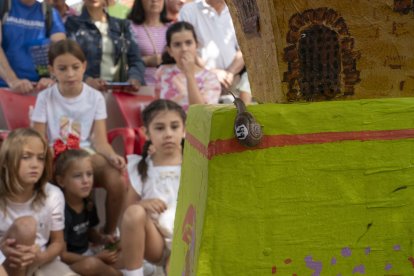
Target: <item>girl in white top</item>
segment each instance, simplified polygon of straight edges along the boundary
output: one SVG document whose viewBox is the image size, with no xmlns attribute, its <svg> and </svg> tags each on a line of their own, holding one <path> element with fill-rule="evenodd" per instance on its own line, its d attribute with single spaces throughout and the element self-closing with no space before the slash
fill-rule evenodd
<svg viewBox="0 0 414 276">
<path fill-rule="evenodd" d="M 49 70 L 57 80 L 56 84 L 43 91 L 38 95 L 35 107 L 32 114 L 32 119 L 35 129 L 48 137 L 50 145 L 58 145 L 69 148 L 75 148 L 78 141 L 72 140 L 80 140 L 80 146 L 96 154 L 91 155 L 94 172 L 94 184 L 102 187 L 107 191 L 106 208 L 106 223 L 104 229 L 104 234 L 113 234 L 115 231 L 126 191 L 126 187 L 122 172 L 125 166 L 125 161 L 121 156 L 117 155 L 107 140 L 106 127 L 106 110 L 105 101 L 101 93 L 82 82 L 86 66 L 86 59 L 79 45 L 74 41 L 67 39 L 52 44 L 49 51 Z"/>
<path fill-rule="evenodd" d="M 185 113 L 179 105 L 169 100 L 156 100 L 146 107 L 143 112 L 143 119 L 145 131 L 148 139 L 144 147 L 143 156 L 128 156 L 128 171 L 133 189 L 129 189 L 127 197 L 129 203 L 136 203 L 129 206 L 124 214 L 121 228 L 121 244 L 123 260 L 124 275 L 143 276 L 143 259 L 156 263 L 163 261 L 170 247 L 181 171 L 182 153 L 182 143 L 184 136 Z M 152 146 L 152 154 L 148 157 L 148 149 Z M 126 239 L 122 238 L 127 235 L 132 238 Z"/>
<path fill-rule="evenodd" d="M 63 229 L 64 225 L 64 197 L 59 188 L 46 182 L 50 178 L 51 166 L 51 156 L 46 141 L 38 132 L 32 129 L 17 129 L 10 133 L 0 149 L 0 165 L 1 169 L 0 180 L 0 249 L 6 257 L 4 265 L 9 275 L 30 275 L 40 269 L 46 276 L 48 270 L 52 269 L 60 275 L 75 275 L 66 265 L 56 259 L 64 247 Z"/>
</svg>

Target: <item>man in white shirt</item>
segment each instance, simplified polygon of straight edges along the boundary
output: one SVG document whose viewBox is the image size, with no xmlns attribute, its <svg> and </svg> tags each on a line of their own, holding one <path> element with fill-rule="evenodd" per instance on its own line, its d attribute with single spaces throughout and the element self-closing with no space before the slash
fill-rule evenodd
<svg viewBox="0 0 414 276">
<path fill-rule="evenodd" d="M 185 4 L 180 11 L 179 19 L 190 23 L 194 26 L 199 44 L 200 56 L 205 63 L 205 67 L 211 71 L 215 72 L 220 82 L 225 89 L 229 89 L 233 84 L 236 75 L 240 73 L 244 67 L 244 60 L 238 44 L 232 19 L 228 8 L 224 0 L 199 0 Z"/>
</svg>

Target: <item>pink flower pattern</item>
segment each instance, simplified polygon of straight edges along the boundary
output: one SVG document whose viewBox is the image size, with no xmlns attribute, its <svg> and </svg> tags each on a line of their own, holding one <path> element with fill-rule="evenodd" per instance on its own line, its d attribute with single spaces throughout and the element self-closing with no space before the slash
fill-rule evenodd
<svg viewBox="0 0 414 276">
<path fill-rule="evenodd" d="M 172 100 L 180 104 L 186 112 L 189 106 L 188 97 L 187 85 L 185 76 L 176 65 L 161 65 L 156 72 L 156 94 L 159 98 Z M 206 69 L 204 69 L 196 73 L 196 82 L 206 104 L 217 104 L 221 93 L 221 85 L 215 74 Z"/>
</svg>

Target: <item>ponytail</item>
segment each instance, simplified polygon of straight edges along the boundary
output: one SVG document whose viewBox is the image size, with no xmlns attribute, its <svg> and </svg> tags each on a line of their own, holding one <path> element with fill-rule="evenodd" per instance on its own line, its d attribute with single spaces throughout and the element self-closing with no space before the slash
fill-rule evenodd
<svg viewBox="0 0 414 276">
<path fill-rule="evenodd" d="M 161 65 L 176 64 L 176 62 L 174 58 L 167 52 L 169 51 L 164 51 L 162 54 L 161 61 Z"/>
<path fill-rule="evenodd" d="M 144 183 L 148 177 L 148 165 L 146 161 L 146 159 L 148 155 L 148 151 L 151 144 L 151 140 L 147 140 L 144 145 L 143 147 L 142 158 L 138 164 L 138 172 L 141 177 L 142 184 L 143 183 Z"/>
</svg>

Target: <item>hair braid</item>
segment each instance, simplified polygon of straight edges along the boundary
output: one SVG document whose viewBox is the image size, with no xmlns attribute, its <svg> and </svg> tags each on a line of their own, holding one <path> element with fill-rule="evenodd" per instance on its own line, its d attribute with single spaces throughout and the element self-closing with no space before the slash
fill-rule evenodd
<svg viewBox="0 0 414 276">
<path fill-rule="evenodd" d="M 146 161 L 146 159 L 148 155 L 148 151 L 151 144 L 151 140 L 147 140 L 144 145 L 143 147 L 142 158 L 138 164 L 138 171 L 141 177 L 141 181 L 144 183 L 146 180 L 148 176 L 148 165 Z"/>
</svg>

